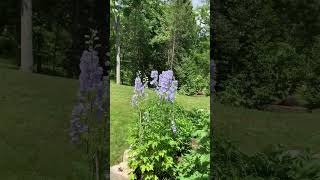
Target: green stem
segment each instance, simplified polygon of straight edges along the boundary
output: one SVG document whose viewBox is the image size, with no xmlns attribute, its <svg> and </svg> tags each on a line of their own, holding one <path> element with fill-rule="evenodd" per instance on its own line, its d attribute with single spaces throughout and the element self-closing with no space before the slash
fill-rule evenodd
<svg viewBox="0 0 320 180">
<path fill-rule="evenodd" d="M 140 108 L 138 106 L 139 116 L 139 141 L 141 145 L 142 142 L 142 117 Z"/>
</svg>

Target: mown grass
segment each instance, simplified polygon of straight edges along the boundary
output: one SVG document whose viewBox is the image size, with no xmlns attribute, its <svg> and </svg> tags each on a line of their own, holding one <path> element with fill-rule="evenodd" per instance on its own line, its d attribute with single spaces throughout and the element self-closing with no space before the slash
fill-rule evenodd
<svg viewBox="0 0 320 180">
<path fill-rule="evenodd" d="M 266 112 L 254 110 L 250 110 L 241 108 L 235 108 L 228 106 L 217 104 L 215 107 L 215 117 L 217 125 L 216 132 L 225 136 L 229 137 L 237 143 L 241 150 L 249 154 L 260 151 L 270 144 L 283 144 L 292 149 L 298 149 L 311 148 L 313 151 L 320 152 L 320 113 L 318 112 L 311 113 L 291 112 Z"/>
<path fill-rule="evenodd" d="M 80 159 L 80 150 L 69 143 L 68 131 L 71 111 L 77 99 L 76 94 L 78 87 L 78 81 L 69 79 L 35 74 L 22 73 L 13 66 L 0 64 L 0 179 L 13 180 L 34 180 L 41 179 L 56 180 L 73 179 L 73 162 Z M 320 152 L 320 113 L 283 113 L 265 112 L 236 108 L 216 103 L 214 115 L 216 126 L 215 131 L 231 138 L 239 143 L 239 147 L 244 151 L 250 153 L 260 150 L 269 144 L 283 143 L 293 148 L 300 148 L 309 147 Z M 133 121 L 135 111 L 130 104 L 133 88 L 129 86 L 122 86 L 111 83 L 111 133 L 111 164 L 117 164 L 121 159 L 122 153 L 129 146 L 126 142 L 130 125 Z M 178 95 L 177 101 L 188 109 L 195 107 L 209 109 L 209 97 L 191 97 Z"/>
<path fill-rule="evenodd" d="M 76 94 L 77 81 L 66 79 L 34 74 L 23 73 L 19 71 L 0 67 L 0 168 L 0 179 L 11 180 L 36 180 L 40 179 L 55 180 L 66 180 L 73 179 L 73 162 L 79 159 L 79 150 L 70 144 L 68 134 L 70 113 L 76 100 Z"/>
</svg>

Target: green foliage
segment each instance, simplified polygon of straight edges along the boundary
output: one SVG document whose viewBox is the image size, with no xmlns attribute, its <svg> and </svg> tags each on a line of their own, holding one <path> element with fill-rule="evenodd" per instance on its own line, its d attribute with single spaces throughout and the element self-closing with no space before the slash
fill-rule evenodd
<svg viewBox="0 0 320 180">
<path fill-rule="evenodd" d="M 182 157 L 182 159 L 177 166 L 176 172 L 177 172 L 179 179 L 198 179 L 196 180 L 205 179 L 209 179 L 210 159 L 210 150 L 209 123 L 210 117 L 209 119 L 209 114 L 201 110 L 197 110 L 190 113 L 193 120 L 197 120 L 197 122 L 192 122 L 197 125 L 197 130 L 192 134 L 193 138 L 192 143 L 192 149 Z"/>
<path fill-rule="evenodd" d="M 308 108 L 312 109 L 319 108 L 320 106 L 320 79 L 320 75 L 315 75 L 313 76 L 312 76 L 307 79 L 305 88 L 304 93 L 305 98 L 308 104 Z"/>
<path fill-rule="evenodd" d="M 187 177 L 193 174 L 185 174 L 179 173 L 186 167 L 182 164 L 186 162 L 193 164 L 197 162 L 199 165 L 193 175 L 200 173 L 199 177 L 206 177 L 204 176 L 208 171 L 208 156 L 209 146 L 208 137 L 205 131 L 208 133 L 208 124 L 209 118 L 208 113 L 205 114 L 201 111 L 197 111 L 189 112 L 185 110 L 180 106 L 176 104 L 169 104 L 162 102 L 151 100 L 146 101 L 146 107 L 139 110 L 142 112 L 142 133 L 140 133 L 140 123 L 136 122 L 134 127 L 131 131 L 131 137 L 129 142 L 131 145 L 129 165 L 134 171 L 131 176 L 137 179 L 169 179 L 176 176 Z M 192 140 L 193 137 L 197 139 L 197 143 L 199 143 L 199 148 L 196 150 L 192 150 L 193 145 Z M 171 125 L 172 118 L 174 118 L 176 125 L 176 133 L 173 132 Z M 203 152 L 200 157 L 195 156 L 194 151 Z M 204 167 L 207 169 L 202 169 Z"/>
<path fill-rule="evenodd" d="M 291 151 L 282 146 L 274 146 L 270 149 L 265 150 L 265 152 L 259 153 L 250 158 L 249 163 L 248 173 L 254 176 L 266 178 L 283 179 L 293 180 L 298 179 L 316 179 L 320 178 L 320 166 L 319 159 L 313 158 L 311 152 L 307 150 L 302 152 L 298 151 Z"/>
<path fill-rule="evenodd" d="M 0 56 L 5 57 L 10 57 L 14 56 L 14 55 L 16 51 L 17 46 L 17 42 L 14 36 L 15 35 L 8 31 L 8 27 L 4 27 L 4 29 L 2 30 L 0 29 L 1 32 L 0 37 Z"/>
<path fill-rule="evenodd" d="M 216 159 L 214 175 L 215 179 L 221 180 L 228 179 L 245 179 L 247 180 L 256 179 L 293 180 L 309 179 L 316 180 L 320 178 L 320 160 L 309 150 L 301 151 L 289 150 L 280 145 L 274 145 L 252 156 L 248 156 L 235 147 L 235 145 L 227 139 L 219 137 L 215 137 L 214 144 L 214 159 Z"/>
<path fill-rule="evenodd" d="M 190 59 L 192 58 L 184 58 L 181 66 L 177 68 L 176 67 L 177 74 L 180 78 L 181 85 L 180 90 L 183 94 L 188 95 L 200 94 L 204 94 L 208 95 L 209 93 L 209 63 L 207 65 L 208 68 L 200 68 L 206 66 L 198 66 L 200 65 L 196 62 L 205 62 L 209 60 L 208 56 L 206 60 L 201 57 L 193 57 L 191 61 Z"/>
<path fill-rule="evenodd" d="M 306 78 L 304 89 L 304 95 L 310 109 L 316 108 L 320 108 L 320 36 L 318 37 L 317 37 L 315 42 L 311 51 L 311 59 L 308 63 L 308 67 L 307 71 L 308 71 Z"/>
<path fill-rule="evenodd" d="M 302 69 L 304 65 L 302 60 L 303 56 L 297 54 L 294 48 L 292 48 L 289 44 L 283 43 L 278 43 L 274 44 L 272 43 L 268 45 L 257 45 L 256 47 L 257 59 L 254 61 L 246 62 L 246 67 L 242 72 L 235 76 L 224 82 L 223 86 L 225 91 L 221 92 L 221 98 L 222 102 L 226 102 L 235 105 L 240 105 L 252 108 L 260 108 L 277 100 L 284 100 L 289 96 L 296 92 L 297 88 L 301 86 L 304 77 L 304 73 Z"/>
<path fill-rule="evenodd" d="M 236 147 L 231 141 L 225 138 L 223 138 L 219 136 L 215 136 L 214 138 L 213 136 L 213 149 L 211 154 L 213 154 L 213 158 L 211 159 L 215 159 L 215 163 L 212 169 L 216 170 L 212 172 L 215 179 L 221 180 L 234 179 L 239 179 L 245 175 L 247 164 L 246 165 L 247 156 L 238 149 Z"/>
<path fill-rule="evenodd" d="M 210 45 L 209 38 L 210 40 L 209 27 L 209 5 L 208 0 L 203 6 L 198 9 L 194 10 L 194 14 L 196 21 L 197 26 L 192 28 L 190 33 L 194 33 L 193 36 L 197 35 L 197 36 L 189 39 L 194 39 L 193 46 L 194 49 L 190 50 L 185 56 L 183 53 L 179 55 L 179 62 L 174 68 L 180 81 L 181 86 L 180 89 L 181 92 L 187 95 L 204 94 L 209 95 L 209 86 L 210 82 L 209 81 L 210 71 L 209 67 L 210 61 Z M 191 25 L 184 25 L 187 26 L 189 31 Z M 190 48 L 184 48 L 189 50 Z"/>
<path fill-rule="evenodd" d="M 43 12 L 39 10 L 33 13 L 33 30 L 34 58 L 38 73 L 43 73 L 53 75 L 66 76 L 68 70 L 73 67 L 67 67 L 68 61 L 70 61 L 68 54 L 70 51 L 72 44 L 71 34 L 66 26 L 62 25 L 61 22 L 53 21 L 48 21 L 47 17 L 43 16 Z"/>
<path fill-rule="evenodd" d="M 154 0 L 143 1 L 125 0 L 117 1 L 119 4 L 119 10 L 113 4 L 111 14 L 111 19 L 113 23 L 115 15 L 119 15 L 121 24 L 120 33 L 121 41 L 120 45 L 121 49 L 121 78 L 122 84 L 132 85 L 135 77 L 135 73 L 140 69 L 143 69 L 141 73 L 145 75 L 152 70 L 157 69 L 159 70 L 172 69 L 179 80 L 179 85 L 184 93 L 188 95 L 193 95 L 198 93 L 207 94 L 209 85 L 209 50 L 210 46 L 209 41 L 209 6 L 208 2 L 201 8 L 197 10 L 193 9 L 191 1 L 177 0 L 170 1 Z M 116 40 L 116 29 L 114 25 L 111 28 L 111 44 L 115 44 Z M 110 76 L 115 77 L 116 60 L 111 61 L 112 74 Z M 116 49 L 112 45 L 111 53 L 111 57 L 116 57 Z M 196 23 L 196 17 L 201 20 L 201 25 Z"/>
<path fill-rule="evenodd" d="M 14 58 L 18 57 L 17 52 L 18 45 L 20 42 L 19 36 L 21 31 L 20 30 L 20 13 L 21 9 L 17 7 L 19 7 L 20 1 L 4 1 L 0 2 L 0 10 L 1 8 L 0 17 L 0 56 L 4 58 L 14 59 Z M 13 63 L 17 63 L 14 61 L 10 62 Z"/>
<path fill-rule="evenodd" d="M 111 36 L 110 38 L 111 44 L 115 44 L 116 39 L 115 32 L 116 29 L 114 25 L 114 16 L 119 15 L 121 27 L 119 28 L 121 41 L 120 43 L 121 53 L 121 66 L 122 84 L 131 85 L 133 84 L 136 73 L 139 69 L 143 69 L 142 76 L 154 69 L 164 69 L 163 59 L 167 59 L 164 53 L 163 53 L 165 45 L 163 42 L 156 42 L 154 39 L 161 29 L 161 25 L 164 24 L 164 2 L 157 0 L 148 1 L 144 0 L 142 1 L 125 0 L 121 1 L 118 1 L 120 9 L 111 11 L 111 14 L 113 26 L 111 28 Z M 111 61 L 111 68 L 115 71 L 116 65 L 116 55 L 115 46 L 111 46 L 111 55 L 115 61 Z"/>
<path fill-rule="evenodd" d="M 311 52 L 313 48 L 320 29 L 319 16 L 320 4 L 318 0 L 302 1 L 274 0 L 250 0 L 244 1 L 226 0 L 216 4 L 216 18 L 212 26 L 215 32 L 215 53 L 217 92 L 221 94 L 223 102 L 254 108 L 260 108 L 265 105 L 269 104 L 275 100 L 282 100 L 295 93 L 296 89 L 300 88 L 304 85 L 307 86 L 304 82 L 308 84 L 316 83 L 318 82 L 304 73 L 309 71 L 306 62 L 313 64 L 318 60 L 312 57 L 313 56 Z M 305 98 L 309 98 L 311 106 L 315 106 L 316 99 L 319 99 L 313 88 L 306 87 L 308 92 Z"/>
</svg>

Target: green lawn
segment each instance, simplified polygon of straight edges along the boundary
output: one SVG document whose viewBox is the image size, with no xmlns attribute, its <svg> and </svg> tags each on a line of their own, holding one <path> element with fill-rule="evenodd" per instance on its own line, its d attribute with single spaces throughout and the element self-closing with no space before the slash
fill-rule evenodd
<svg viewBox="0 0 320 180">
<path fill-rule="evenodd" d="M 239 108 L 234 108 L 219 104 L 215 106 L 215 117 L 218 129 L 216 129 L 217 133 L 227 136 L 236 141 L 241 149 L 245 152 L 249 154 L 260 150 L 271 144 L 283 144 L 289 146 L 289 148 L 304 148 L 309 147 L 315 151 L 320 152 L 320 112 L 314 113 L 284 112 L 280 113 L 251 110 Z"/>
<path fill-rule="evenodd" d="M 78 86 L 78 81 L 64 78 L 53 77 L 44 75 L 23 73 L 10 66 L 0 64 L 0 179 L 11 180 L 36 180 L 40 179 L 53 180 L 72 180 L 72 163 L 79 159 L 80 151 L 69 143 L 68 129 L 71 111 L 76 101 L 76 94 Z M 254 152 L 271 143 L 283 143 L 295 147 L 304 147 L 309 146 L 320 152 L 320 113 L 279 113 L 263 112 L 230 107 L 218 104 L 215 107 L 215 115 L 217 131 L 231 137 L 239 142 L 239 146 L 246 152 Z M 134 111 L 130 104 L 133 89 L 129 86 L 121 86 L 111 83 L 111 165 L 120 161 L 123 152 L 128 146 L 126 142 L 129 126 L 133 119 Z M 209 108 L 209 97 L 190 97 L 178 95 L 177 101 L 189 109 L 193 107 Z"/>
<path fill-rule="evenodd" d="M 70 144 L 68 134 L 70 113 L 76 100 L 75 92 L 76 94 L 77 81 L 35 74 L 29 74 L 20 72 L 16 70 L 4 68 L 0 65 L 0 166 L 0 179 L 7 180 L 68 180 L 72 179 L 72 163 L 79 158 L 79 150 Z"/>
</svg>

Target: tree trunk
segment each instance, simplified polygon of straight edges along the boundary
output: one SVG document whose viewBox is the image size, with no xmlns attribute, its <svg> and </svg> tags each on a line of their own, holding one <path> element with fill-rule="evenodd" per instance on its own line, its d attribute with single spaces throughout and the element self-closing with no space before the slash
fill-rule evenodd
<svg viewBox="0 0 320 180">
<path fill-rule="evenodd" d="M 120 66 L 121 68 L 120 63 L 120 15 L 118 14 L 119 15 L 115 15 L 115 21 L 116 37 L 116 82 L 117 84 L 121 84 L 121 79 Z"/>
<path fill-rule="evenodd" d="M 172 52 L 170 67 L 170 68 L 172 71 L 175 54 L 175 44 L 176 46 L 175 41 L 176 37 L 175 39 L 175 32 L 173 36 Z"/>
<path fill-rule="evenodd" d="M 22 4 L 21 25 L 21 64 L 20 69 L 25 72 L 32 72 L 33 70 L 33 56 L 32 37 L 32 0 L 22 0 Z"/>
<path fill-rule="evenodd" d="M 21 35 L 21 17 L 20 19 L 22 10 L 21 4 L 21 0 L 17 0 L 17 5 L 18 5 L 17 9 L 16 24 L 16 39 L 17 43 L 16 56 L 16 63 L 17 67 L 20 67 L 21 63 L 21 37 L 20 39 Z"/>
</svg>

